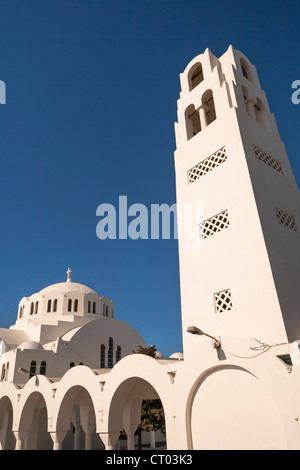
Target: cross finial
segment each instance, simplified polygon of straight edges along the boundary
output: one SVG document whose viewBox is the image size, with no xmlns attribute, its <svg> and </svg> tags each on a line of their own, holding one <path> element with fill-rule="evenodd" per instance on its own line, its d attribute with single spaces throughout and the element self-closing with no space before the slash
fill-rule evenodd
<svg viewBox="0 0 300 470">
<path fill-rule="evenodd" d="M 67 273 L 68 277 L 67 275 L 67 282 L 71 282 L 71 273 L 72 271 L 70 267 L 69 267 L 66 273 Z"/>
</svg>

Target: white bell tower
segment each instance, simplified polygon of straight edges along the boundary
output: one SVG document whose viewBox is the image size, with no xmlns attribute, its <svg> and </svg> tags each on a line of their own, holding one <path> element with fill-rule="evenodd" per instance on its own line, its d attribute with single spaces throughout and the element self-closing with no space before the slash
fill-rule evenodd
<svg viewBox="0 0 300 470">
<path fill-rule="evenodd" d="M 208 49 L 190 62 L 181 76 L 181 91 L 178 103 L 178 120 L 175 124 L 176 142 L 175 160 L 177 205 L 203 205 L 203 218 L 197 221 L 201 245 L 198 250 L 189 249 L 185 239 L 179 239 L 179 254 L 184 354 L 188 354 L 194 346 L 193 338 L 187 331 L 188 326 L 195 326 L 215 337 L 225 336 L 249 340 L 253 338 L 268 344 L 291 342 L 300 338 L 300 202 L 299 193 L 283 143 L 280 138 L 274 118 L 270 111 L 265 94 L 261 89 L 255 66 L 240 52 L 231 47 L 218 59 Z"/>
</svg>

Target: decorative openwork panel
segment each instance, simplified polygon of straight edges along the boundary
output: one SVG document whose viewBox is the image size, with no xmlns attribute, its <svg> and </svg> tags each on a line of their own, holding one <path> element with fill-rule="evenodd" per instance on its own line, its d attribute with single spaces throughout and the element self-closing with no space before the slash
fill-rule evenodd
<svg viewBox="0 0 300 470">
<path fill-rule="evenodd" d="M 228 289 L 215 293 L 214 295 L 215 309 L 216 313 L 221 313 L 232 309 L 232 304 L 231 293 L 230 289 Z"/>
<path fill-rule="evenodd" d="M 298 229 L 295 217 L 294 215 L 290 214 L 283 210 L 279 208 L 275 208 L 276 213 L 278 220 L 278 222 L 286 227 L 290 228 L 291 230 L 298 231 Z"/>
<path fill-rule="evenodd" d="M 255 146 L 254 145 L 254 149 L 256 157 L 272 168 L 278 172 L 282 174 L 284 174 L 282 163 L 264 151 L 259 148 Z"/>
<path fill-rule="evenodd" d="M 200 237 L 202 239 L 207 238 L 224 229 L 228 227 L 229 223 L 228 210 L 226 210 L 206 220 L 199 225 Z"/>
<path fill-rule="evenodd" d="M 218 166 L 222 163 L 226 161 L 227 158 L 225 146 L 224 146 L 204 160 L 188 171 L 188 183 L 192 183 L 202 176 L 209 172 Z"/>
</svg>

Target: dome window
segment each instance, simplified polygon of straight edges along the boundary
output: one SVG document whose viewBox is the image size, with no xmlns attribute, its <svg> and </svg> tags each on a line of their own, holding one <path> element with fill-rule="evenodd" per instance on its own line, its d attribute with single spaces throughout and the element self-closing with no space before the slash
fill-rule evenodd
<svg viewBox="0 0 300 470">
<path fill-rule="evenodd" d="M 112 368 L 113 366 L 113 338 L 111 337 L 109 338 L 109 342 L 108 359 L 108 368 Z"/>
<path fill-rule="evenodd" d="M 30 369 L 29 378 L 33 377 L 36 373 L 36 361 L 32 361 L 30 365 Z"/>
<path fill-rule="evenodd" d="M 100 366 L 101 368 L 105 368 L 105 345 L 103 344 L 101 344 L 100 355 Z"/>
<path fill-rule="evenodd" d="M 19 313 L 19 318 L 22 318 L 23 316 L 23 311 L 24 307 L 22 306 L 20 306 Z"/>
<path fill-rule="evenodd" d="M 51 312 L 51 306 L 52 302 L 50 298 L 48 301 L 47 308 L 47 313 Z"/>
<path fill-rule="evenodd" d="M 105 305 L 104 303 L 103 308 L 103 316 L 108 316 L 108 305 Z"/>
<path fill-rule="evenodd" d="M 121 359 L 121 346 L 118 346 L 116 350 L 116 363 L 120 361 Z"/>
<path fill-rule="evenodd" d="M 44 361 L 42 361 L 40 367 L 40 374 L 42 375 L 46 375 L 46 362 Z"/>
</svg>

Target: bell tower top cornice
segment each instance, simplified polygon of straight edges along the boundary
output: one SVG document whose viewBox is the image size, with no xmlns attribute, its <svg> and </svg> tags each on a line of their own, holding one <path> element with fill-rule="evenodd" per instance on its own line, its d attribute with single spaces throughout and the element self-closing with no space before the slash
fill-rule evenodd
<svg viewBox="0 0 300 470">
<path fill-rule="evenodd" d="M 181 90 L 178 102 L 178 121 L 175 125 L 177 148 L 189 141 L 216 120 L 226 119 L 229 112 L 235 112 L 248 122 L 248 118 L 269 132 L 273 132 L 279 137 L 277 127 L 273 115 L 270 111 L 265 93 L 261 87 L 256 68 L 242 52 L 230 46 L 219 59 L 207 48 L 204 53 L 197 56 L 189 62 L 185 69 L 180 75 Z"/>
</svg>

